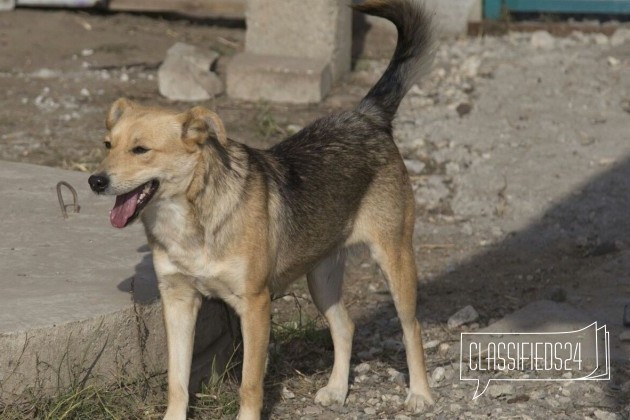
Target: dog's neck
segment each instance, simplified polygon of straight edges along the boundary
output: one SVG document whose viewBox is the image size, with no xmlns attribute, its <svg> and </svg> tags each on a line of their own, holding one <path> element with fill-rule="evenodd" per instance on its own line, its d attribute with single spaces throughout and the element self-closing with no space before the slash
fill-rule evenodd
<svg viewBox="0 0 630 420">
<path fill-rule="evenodd" d="M 162 248 L 173 249 L 176 243 L 179 247 L 194 249 L 213 247 L 220 248 L 229 237 L 230 220 L 236 211 L 245 188 L 249 166 L 247 151 L 239 143 L 231 142 L 222 150 L 213 145 L 202 146 L 187 189 L 179 195 L 161 199 L 152 206 L 147 208 L 143 220 L 150 242 L 160 244 Z M 186 237 L 186 244 L 181 240 Z"/>
<path fill-rule="evenodd" d="M 204 145 L 194 171 L 192 179 L 186 192 L 186 197 L 191 208 L 201 224 L 211 224 L 203 228 L 215 230 L 226 221 L 233 213 L 240 200 L 245 187 L 246 180 L 249 169 L 249 165 L 247 153 L 241 144 L 229 140 L 227 145 L 218 150 L 216 146 Z"/>
</svg>

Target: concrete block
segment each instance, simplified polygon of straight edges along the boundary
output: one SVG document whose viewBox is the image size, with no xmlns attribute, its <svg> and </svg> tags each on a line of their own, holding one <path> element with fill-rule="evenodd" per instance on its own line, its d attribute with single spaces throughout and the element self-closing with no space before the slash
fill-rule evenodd
<svg viewBox="0 0 630 420">
<path fill-rule="evenodd" d="M 169 99 L 183 101 L 201 101 L 210 99 L 224 92 L 223 83 L 215 73 L 210 70 L 213 65 L 218 58 L 219 54 L 213 51 L 201 49 L 194 46 L 178 42 L 167 51 L 165 59 L 158 71 L 158 83 L 160 93 Z"/>
<path fill-rule="evenodd" d="M 468 22 L 475 21 L 480 21 L 482 18 L 482 0 L 425 0 L 428 10 L 433 10 L 435 14 L 435 22 L 438 35 L 443 36 L 450 36 L 463 35 L 467 33 Z"/>
<path fill-rule="evenodd" d="M 161 306 L 151 257 L 142 227 L 137 223 L 123 230 L 112 229 L 107 218 L 113 203 L 113 197 L 98 197 L 88 189 L 87 174 L 37 166 L 0 161 L 0 195 L 3 200 L 0 213 L 0 402 L 12 402 L 29 388 L 36 395 L 54 393 L 84 377 L 89 370 L 89 380 L 107 384 L 122 378 L 131 380 L 166 371 L 166 345 Z M 207 376 L 214 358 L 217 368 L 222 368 L 232 354 L 232 341 L 238 334 L 236 317 L 219 301 L 205 301 L 197 326 L 193 375 L 190 388 L 195 389 L 201 376 Z M 56 183 L 63 179 L 76 188 L 81 209 L 79 214 L 71 213 L 66 221 L 62 218 L 55 190 Z"/>
<path fill-rule="evenodd" d="M 297 58 L 282 56 L 260 55 L 246 52 L 235 56 L 229 64 L 227 71 L 227 89 L 228 95 L 234 98 L 252 101 L 263 100 L 291 103 L 315 103 L 321 101 L 330 89 L 332 82 L 332 76 L 330 67 L 326 61 L 317 59 Z"/>
<path fill-rule="evenodd" d="M 247 25 L 246 40 L 246 52 L 262 55 L 279 56 L 323 60 L 330 64 L 333 82 L 339 80 L 350 70 L 351 36 L 352 31 L 350 1 L 346 0 L 249 0 L 246 12 Z"/>
<path fill-rule="evenodd" d="M 5 11 L 12 10 L 15 8 L 16 2 L 15 0 L 0 0 L 0 11 Z"/>
</svg>

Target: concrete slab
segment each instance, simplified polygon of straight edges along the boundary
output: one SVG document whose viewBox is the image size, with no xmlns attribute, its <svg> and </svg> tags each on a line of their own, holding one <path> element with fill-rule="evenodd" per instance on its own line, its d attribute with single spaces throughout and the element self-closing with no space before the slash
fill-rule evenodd
<svg viewBox="0 0 630 420">
<path fill-rule="evenodd" d="M 329 65 L 323 60 L 254 54 L 245 52 L 234 57 L 228 66 L 227 75 L 227 90 L 229 95 L 234 98 L 253 101 L 262 100 L 290 103 L 316 103 L 322 100 L 331 88 L 332 82 L 332 76 Z"/>
<path fill-rule="evenodd" d="M 351 41 L 352 32 L 350 0 L 249 0 L 246 12 L 247 25 L 246 40 L 246 51 L 253 54 L 323 60 L 330 64 L 334 83 L 350 71 Z"/>
<path fill-rule="evenodd" d="M 7 400 L 33 387 L 36 392 L 55 392 L 59 385 L 67 385 L 88 374 L 91 378 L 106 382 L 122 377 L 130 378 L 166 371 L 166 348 L 157 287 L 150 254 L 142 228 L 139 223 L 121 231 L 109 226 L 108 214 L 112 204 L 112 197 L 96 197 L 87 186 L 87 174 L 37 166 L 0 161 L 0 351 L 0 399 Z M 205 363 L 197 361 L 198 373 L 202 373 L 212 361 L 212 356 L 218 353 L 219 363 L 231 355 L 235 319 L 220 302 L 208 302 L 197 328 L 204 331 L 197 340 L 196 353 L 207 357 Z M 64 180 L 76 188 L 81 209 L 79 214 L 70 213 L 65 221 L 62 216 L 55 189 L 57 182 Z M 65 201 L 70 202 L 71 195 L 64 189 Z"/>
</svg>

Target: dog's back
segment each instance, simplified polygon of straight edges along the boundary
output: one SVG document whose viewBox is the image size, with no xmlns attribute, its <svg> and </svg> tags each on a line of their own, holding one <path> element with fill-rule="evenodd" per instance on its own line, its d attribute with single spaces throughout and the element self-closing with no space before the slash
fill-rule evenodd
<svg viewBox="0 0 630 420">
<path fill-rule="evenodd" d="M 411 194 L 404 165 L 392 138 L 392 121 L 400 102 L 429 60 L 431 47 L 430 20 L 424 10 L 405 0 L 372 0 L 353 7 L 357 10 L 391 20 L 398 29 L 398 41 L 395 53 L 385 73 L 359 104 L 355 110 L 331 115 L 318 120 L 261 155 L 273 169 L 269 180 L 274 193 L 280 194 L 283 207 L 276 225 L 283 231 L 279 236 L 285 240 L 278 244 L 278 260 L 276 273 L 281 283 L 292 280 L 293 275 L 300 274 L 326 254 L 343 245 L 364 239 L 356 225 L 362 213 L 369 212 L 374 223 L 388 223 L 380 218 L 396 217 Z M 368 190 L 378 189 L 378 206 L 365 206 L 372 200 Z M 377 211 L 381 206 L 389 212 Z"/>
</svg>

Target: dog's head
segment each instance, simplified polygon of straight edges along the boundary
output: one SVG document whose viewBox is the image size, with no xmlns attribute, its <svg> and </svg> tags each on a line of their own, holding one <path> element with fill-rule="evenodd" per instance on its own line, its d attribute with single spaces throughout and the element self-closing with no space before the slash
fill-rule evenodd
<svg viewBox="0 0 630 420">
<path fill-rule="evenodd" d="M 138 217 L 142 210 L 152 202 L 185 193 L 192 179 L 201 154 L 201 148 L 211 136 L 223 146 L 227 143 L 225 130 L 221 121 L 215 113 L 200 107 L 193 108 L 186 112 L 180 113 L 160 109 L 144 107 L 122 97 L 113 104 L 107 116 L 106 125 L 108 132 L 103 145 L 108 149 L 108 154 L 98 169 L 89 179 L 90 189 L 99 194 L 116 195 L 116 202 L 110 214 L 110 221 L 114 227 L 121 228 L 126 226 Z"/>
</svg>

